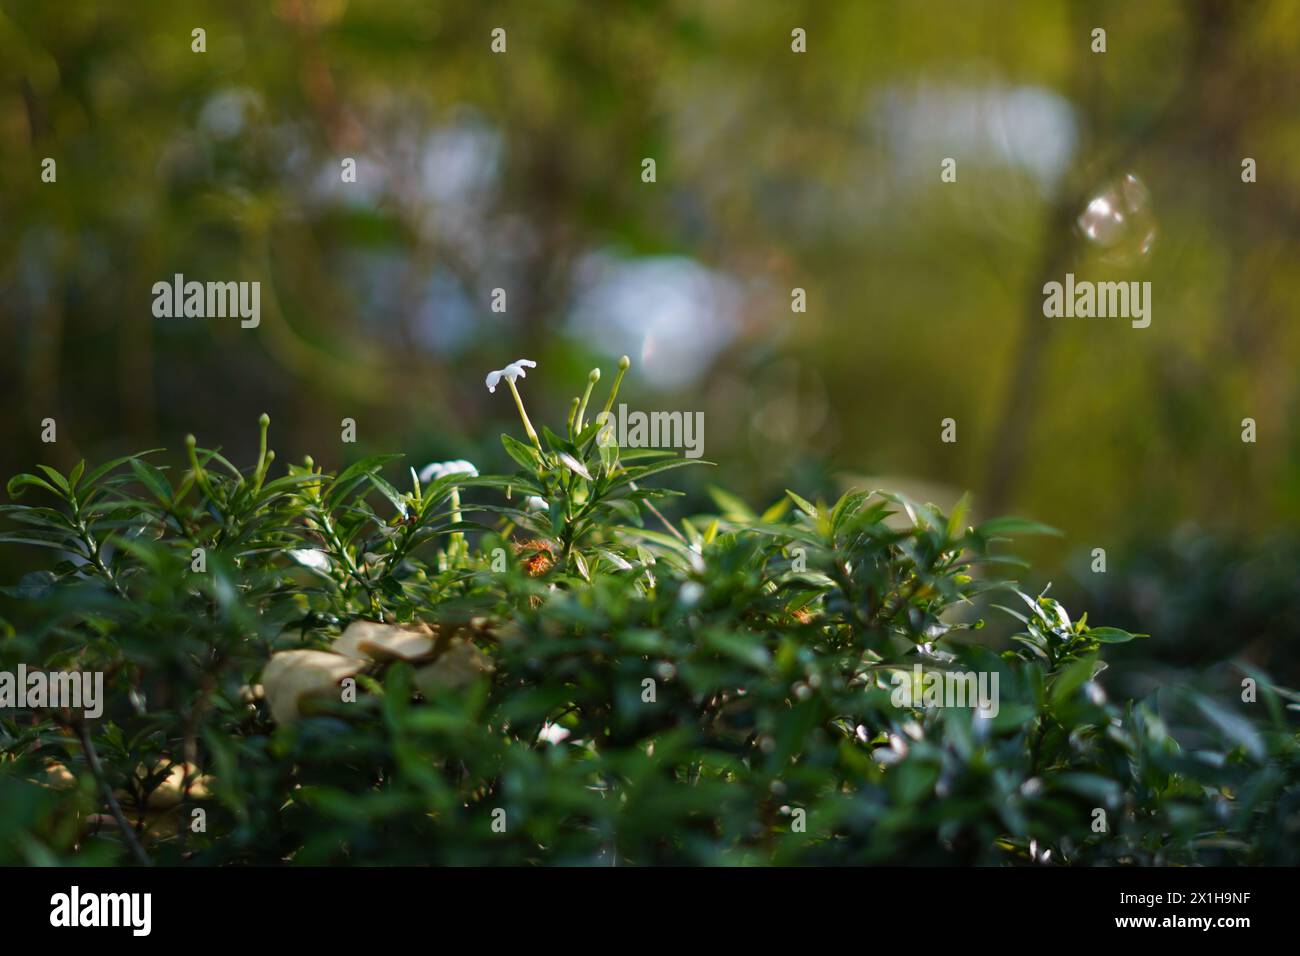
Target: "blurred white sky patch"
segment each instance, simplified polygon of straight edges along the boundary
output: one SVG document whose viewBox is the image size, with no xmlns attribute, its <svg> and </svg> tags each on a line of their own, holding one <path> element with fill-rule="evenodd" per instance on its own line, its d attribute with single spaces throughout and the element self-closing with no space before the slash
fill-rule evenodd
<svg viewBox="0 0 1300 956">
<path fill-rule="evenodd" d="M 264 111 L 262 96 L 251 88 L 233 87 L 219 90 L 208 97 L 199 113 L 199 127 L 208 135 L 217 140 L 229 140 L 240 136 L 253 119 Z"/>
<path fill-rule="evenodd" d="M 313 197 L 319 201 L 369 209 L 384 199 L 388 188 L 388 177 L 386 167 L 366 155 L 359 153 L 350 157 L 356 162 L 356 181 L 342 184 L 340 159 L 332 158 L 325 160 L 319 167 L 311 187 Z"/>
<path fill-rule="evenodd" d="M 1021 168 L 1033 176 L 1045 194 L 1052 193 L 1067 167 L 1077 144 L 1077 118 L 1069 100 L 1041 86 L 978 85 L 924 85 L 909 89 L 891 88 L 883 91 L 873 105 L 872 120 L 891 152 L 898 172 L 938 179 L 940 160 L 948 156 L 958 159 L 958 172 L 965 161 Z M 934 161 L 919 162 L 923 156 Z"/>
<path fill-rule="evenodd" d="M 346 155 L 356 162 L 356 180 L 342 185 L 340 163 L 345 154 L 321 156 L 310 171 L 312 197 L 318 201 L 367 207 L 388 199 L 407 208 L 427 235 L 473 244 L 476 250 L 482 249 L 485 222 L 497 195 L 505 145 L 500 131 L 475 111 L 464 107 L 455 111 L 450 119 L 430 127 L 411 121 L 388 123 L 378 121 L 365 149 L 356 149 Z M 301 140 L 307 137 L 301 129 L 286 127 L 282 133 L 277 129 L 276 141 L 283 151 L 294 149 L 293 161 L 285 163 L 285 175 L 298 175 L 305 165 Z M 224 129 L 232 123 L 236 103 L 221 101 L 215 121 Z M 401 107 L 400 103 L 375 107 L 378 112 Z"/>
<path fill-rule="evenodd" d="M 461 108 L 448 120 L 437 125 L 419 141 L 414 195 L 400 197 L 401 201 L 414 203 L 418 230 L 447 250 L 453 249 L 465 268 L 501 277 L 499 285 L 506 287 L 510 274 L 501 260 L 511 258 L 493 216 L 504 161 L 505 141 L 500 131 L 473 109 Z"/>
<path fill-rule="evenodd" d="M 479 312 L 459 282 L 445 270 L 436 270 L 424 284 L 424 292 L 413 325 L 413 333 L 418 343 L 436 353 L 456 353 L 470 344 L 478 326 Z"/>
<path fill-rule="evenodd" d="M 475 214 L 488 202 L 498 184 L 503 148 L 501 133 L 475 114 L 467 112 L 457 118 L 434 129 L 425 140 L 420 165 L 422 193 L 445 212 L 459 218 Z"/>
<path fill-rule="evenodd" d="M 734 279 L 709 269 L 689 257 L 662 256 L 622 259 L 602 252 L 586 256 L 575 269 L 576 296 L 570 322 L 572 332 L 590 341 L 599 350 L 614 355 L 625 353 L 632 357 L 639 371 L 654 387 L 669 389 L 690 385 L 706 372 L 716 355 L 738 334 L 741 288 Z"/>
</svg>

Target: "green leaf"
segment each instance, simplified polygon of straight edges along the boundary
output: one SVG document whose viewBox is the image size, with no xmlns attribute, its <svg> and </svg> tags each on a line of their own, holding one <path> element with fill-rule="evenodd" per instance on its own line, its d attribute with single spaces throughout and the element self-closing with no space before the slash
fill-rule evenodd
<svg viewBox="0 0 1300 956">
<path fill-rule="evenodd" d="M 1241 746 L 1256 760 L 1263 760 L 1266 755 L 1266 749 L 1259 733 L 1249 720 L 1207 697 L 1198 694 L 1195 701 L 1198 708 L 1228 739 Z"/>
<path fill-rule="evenodd" d="M 610 442 L 597 444 L 598 452 L 605 475 L 611 474 L 619 464 L 622 453 L 617 443 Z"/>
<path fill-rule="evenodd" d="M 567 452 L 561 451 L 557 453 L 560 461 L 570 470 L 587 481 L 595 481 L 583 463 L 579 461 Z"/>
<path fill-rule="evenodd" d="M 770 661 L 771 655 L 754 634 L 712 630 L 704 635 L 704 642 L 717 652 L 754 668 L 765 668 Z"/>
<path fill-rule="evenodd" d="M 584 446 L 596 436 L 603 426 L 594 420 L 587 423 L 579 434 L 575 439 L 575 445 L 580 448 Z"/>
<path fill-rule="evenodd" d="M 744 501 L 737 496 L 714 485 L 710 485 L 707 489 L 708 494 L 718 506 L 723 517 L 734 521 L 752 521 L 756 519 L 755 513 Z"/>
<path fill-rule="evenodd" d="M 370 481 L 393 506 L 402 517 L 406 517 L 409 511 L 408 506 L 402 495 L 394 486 L 381 476 L 372 472 L 367 476 Z"/>
<path fill-rule="evenodd" d="M 630 481 L 639 481 L 649 476 L 673 469 L 697 464 L 704 465 L 711 465 L 715 463 L 698 459 L 690 459 L 682 458 L 656 464 L 630 468 L 618 474 L 611 487 L 617 487 Z"/>
<path fill-rule="evenodd" d="M 621 457 L 628 462 L 675 457 L 676 453 L 672 450 L 668 449 L 640 448 L 621 449 Z M 601 443 L 618 448 L 617 441 Z"/>
<path fill-rule="evenodd" d="M 591 575 L 586 562 L 581 553 L 574 551 L 572 556 L 575 567 L 581 577 L 587 582 L 591 583 Z"/>
<path fill-rule="evenodd" d="M 1056 677 L 1052 684 L 1050 696 L 1054 705 L 1066 700 L 1080 687 L 1092 677 L 1096 664 L 1096 657 L 1090 656 L 1077 660 Z"/>
<path fill-rule="evenodd" d="M 63 539 L 57 540 L 33 537 L 31 532 L 26 534 L 12 533 L 0 534 L 0 543 L 7 543 L 52 548 L 58 550 L 70 551 L 75 550 L 69 541 Z"/>
<path fill-rule="evenodd" d="M 70 496 L 71 489 L 67 480 L 60 472 L 53 468 L 43 464 L 36 466 L 47 475 L 50 479 L 65 496 Z"/>
<path fill-rule="evenodd" d="M 773 524 L 783 518 L 789 510 L 791 503 L 789 499 L 783 497 L 778 500 L 759 516 L 758 521 L 764 524 Z"/>
<path fill-rule="evenodd" d="M 27 487 L 38 487 L 58 497 L 62 497 L 57 488 L 38 476 L 28 473 L 21 473 L 11 478 L 6 485 L 8 494 L 13 498 L 19 498 L 22 493 L 20 489 Z"/>
<path fill-rule="evenodd" d="M 501 434 L 501 440 L 505 451 L 519 464 L 526 469 L 532 471 L 539 471 L 543 467 L 540 455 L 534 447 L 523 443 L 506 434 Z"/>
<path fill-rule="evenodd" d="M 817 518 L 818 514 L 817 509 L 814 505 L 791 490 L 786 489 L 786 493 L 798 508 L 811 518 Z"/>
<path fill-rule="evenodd" d="M 173 491 L 168 480 L 163 472 L 152 464 L 136 459 L 130 459 L 130 466 L 142 484 L 165 506 L 170 506 L 173 498 Z"/>
<path fill-rule="evenodd" d="M 0 588 L 0 592 L 20 600 L 39 600 L 49 594 L 58 583 L 56 575 L 49 571 L 41 570 L 24 574 L 17 585 L 13 587 Z"/>
<path fill-rule="evenodd" d="M 1060 531 L 1047 525 L 1026 519 L 1014 517 L 1002 517 L 988 520 L 978 526 L 977 531 L 985 537 L 991 537 L 1020 534 L 1027 535 L 1039 535 L 1062 536 Z"/>
<path fill-rule="evenodd" d="M 1087 636 L 1102 643 L 1113 644 L 1125 643 L 1135 639 L 1149 637 L 1145 634 L 1131 633 L 1119 628 L 1109 627 L 1092 627 L 1087 629 Z"/>
<path fill-rule="evenodd" d="M 963 494 L 954 507 L 947 522 L 947 537 L 951 540 L 955 540 L 959 535 L 962 529 L 969 511 L 971 496 L 968 492 Z"/>
<path fill-rule="evenodd" d="M 128 455 L 113 459 L 95 468 L 85 479 L 85 486 L 95 485 L 102 477 L 123 464 L 135 458 L 142 458 L 147 455 L 156 453 L 162 450 L 155 448 L 133 455 Z"/>
<path fill-rule="evenodd" d="M 554 433 L 549 427 L 543 426 L 542 431 L 542 438 L 550 449 L 554 452 L 568 451 L 573 452 L 577 452 L 577 447 L 566 439 Z"/>
<path fill-rule="evenodd" d="M 390 461 L 403 457 L 401 454 L 380 454 L 364 457 L 343 470 L 330 484 L 324 500 L 327 507 L 331 508 L 337 505 L 358 485 L 366 480 L 368 474 L 377 470 Z"/>
<path fill-rule="evenodd" d="M 1052 778 L 1052 785 L 1080 795 L 1105 806 L 1115 806 L 1123 797 L 1123 788 L 1115 781 L 1096 774 L 1067 772 L 1058 775 Z"/>
</svg>

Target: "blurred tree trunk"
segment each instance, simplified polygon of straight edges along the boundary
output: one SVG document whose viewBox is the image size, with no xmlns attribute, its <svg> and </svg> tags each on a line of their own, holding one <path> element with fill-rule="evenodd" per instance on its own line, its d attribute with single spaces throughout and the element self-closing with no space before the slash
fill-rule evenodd
<svg viewBox="0 0 1300 956">
<path fill-rule="evenodd" d="M 1209 0 L 1193 7 L 1191 51 L 1178 92 L 1172 96 L 1166 109 L 1108 155 L 1084 156 L 1075 166 L 1047 216 L 1044 251 L 1027 294 L 1016 353 L 1004 392 L 983 486 L 983 510 L 990 515 L 1000 513 L 1013 503 L 1023 472 L 1031 432 L 1042 401 L 1042 369 L 1056 325 L 1043 316 L 1043 285 L 1061 278 L 1078 256 L 1078 238 L 1074 223 L 1095 190 L 1127 170 L 1138 154 L 1185 121 L 1203 117 L 1189 115 L 1205 98 L 1202 88 L 1222 81 L 1232 51 L 1236 11 L 1229 0 Z M 1069 99 L 1079 105 L 1088 125 L 1106 108 L 1095 94 L 1098 85 L 1085 67 L 1092 55 L 1081 43 L 1075 88 Z M 1075 33 L 1087 36 L 1095 18 L 1087 4 L 1074 5 Z"/>
</svg>

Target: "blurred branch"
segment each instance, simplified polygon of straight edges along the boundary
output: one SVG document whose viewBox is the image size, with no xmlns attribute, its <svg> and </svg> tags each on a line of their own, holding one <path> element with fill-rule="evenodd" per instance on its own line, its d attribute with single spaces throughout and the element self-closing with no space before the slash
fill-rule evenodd
<svg viewBox="0 0 1300 956">
<path fill-rule="evenodd" d="M 126 819 L 119 803 L 106 777 L 97 752 L 84 719 L 77 722 L 77 729 L 90 770 L 98 783 L 112 814 L 126 842 L 137 862 L 144 866 L 150 866 L 151 862 L 132 827 Z"/>
<path fill-rule="evenodd" d="M 1005 389 L 995 437 L 990 448 L 983 495 L 986 513 L 996 514 L 1006 510 L 1017 489 L 1016 482 L 1023 479 L 1028 437 L 1041 404 L 1043 361 L 1056 326 L 1044 318 L 1042 288 L 1047 282 L 1060 279 L 1076 248 L 1074 222 L 1097 185 L 1125 171 L 1145 148 L 1187 119 L 1200 99 L 1193 94 L 1210 72 L 1208 68 L 1217 51 L 1229 48 L 1230 9 L 1225 2 L 1208 2 L 1195 8 L 1192 50 L 1179 87 L 1164 110 L 1097 166 L 1081 165 L 1071 187 L 1063 189 L 1047 216 L 1047 247 L 1034 273 L 1035 279 L 1027 295 L 1017 351 Z M 1086 35 L 1092 19 L 1084 5 L 1075 6 L 1079 35 Z M 1078 102 L 1083 98 L 1079 89 L 1071 98 Z"/>
</svg>

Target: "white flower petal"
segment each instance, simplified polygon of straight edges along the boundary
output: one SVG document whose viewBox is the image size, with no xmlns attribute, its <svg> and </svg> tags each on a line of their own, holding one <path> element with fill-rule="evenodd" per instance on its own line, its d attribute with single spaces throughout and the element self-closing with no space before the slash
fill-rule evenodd
<svg viewBox="0 0 1300 956">
<path fill-rule="evenodd" d="M 490 392 L 494 392 L 497 385 L 503 377 L 513 384 L 518 378 L 526 377 L 525 368 L 537 368 L 537 363 L 531 360 L 519 359 L 509 364 L 503 369 L 490 372 L 484 381 Z"/>
<path fill-rule="evenodd" d="M 538 739 L 553 745 L 561 743 L 571 735 L 571 731 L 557 724 L 546 723 L 538 734 Z"/>
<path fill-rule="evenodd" d="M 503 372 L 512 379 L 522 377 L 526 377 L 526 367 L 536 367 L 536 363 L 528 360 L 517 360 L 509 364 Z"/>
<path fill-rule="evenodd" d="M 479 473 L 473 463 L 463 459 L 440 462 L 436 462 L 426 465 L 419 474 L 419 479 L 422 484 L 427 484 L 432 481 L 451 475 L 461 474 L 471 477 L 477 477 Z"/>
<path fill-rule="evenodd" d="M 316 549 L 291 549 L 287 552 L 291 558 L 299 564 L 319 571 L 328 572 L 331 566 L 329 558 L 324 551 Z"/>
</svg>

